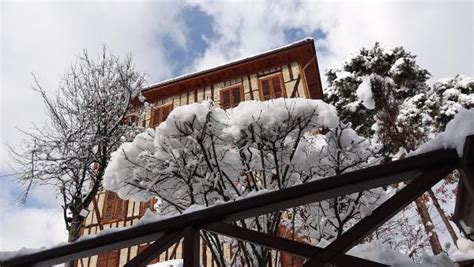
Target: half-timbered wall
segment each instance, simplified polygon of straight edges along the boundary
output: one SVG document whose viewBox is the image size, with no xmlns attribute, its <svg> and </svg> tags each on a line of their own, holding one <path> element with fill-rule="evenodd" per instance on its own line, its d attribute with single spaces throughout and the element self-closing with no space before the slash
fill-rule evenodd
<svg viewBox="0 0 474 267">
<path fill-rule="evenodd" d="M 150 99 L 146 100 L 151 104 L 149 109 L 139 121 L 142 126 L 149 127 L 155 127 L 167 117 L 173 108 L 209 99 L 213 100 L 215 104 L 224 108 L 233 108 L 241 101 L 256 100 L 264 100 L 282 97 L 297 97 L 310 98 L 307 81 L 313 81 L 315 78 L 301 72 L 309 66 L 302 66 L 295 61 L 286 65 L 263 70 L 259 72 L 218 82 L 201 88 L 196 88 L 173 96 L 154 100 Z M 85 222 L 82 232 L 82 236 L 93 235 L 104 229 L 129 226 L 136 224 L 147 208 L 154 208 L 154 199 L 147 203 L 120 200 L 114 192 L 100 192 L 89 208 L 90 212 Z M 139 251 L 143 250 L 148 244 L 142 244 L 106 254 L 78 260 L 77 266 L 86 267 L 103 267 L 122 266 L 131 259 L 135 257 Z M 170 247 L 165 253 L 161 254 L 159 260 L 162 261 L 170 259 L 181 258 L 181 246 L 179 242 L 178 244 Z M 202 242 L 201 249 L 201 254 L 203 266 L 217 266 L 213 260 L 209 249 Z M 285 257 L 282 262 L 288 261 L 292 264 L 282 264 L 286 266 L 301 266 L 300 262 L 295 263 L 292 258 Z M 233 248 L 226 244 L 225 254 L 230 257 Z"/>
<path fill-rule="evenodd" d="M 305 66 L 301 66 L 296 62 L 274 68 L 269 69 L 256 73 L 219 82 L 202 88 L 198 88 L 181 94 L 156 100 L 148 100 L 152 106 L 141 121 L 143 126 L 149 127 L 154 124 L 153 117 L 153 111 L 163 106 L 172 104 L 173 108 L 209 99 L 213 100 L 215 104 L 224 108 L 229 108 L 236 105 L 235 94 L 230 94 L 230 106 L 226 105 L 227 103 L 223 102 L 227 90 L 235 88 L 240 88 L 240 101 L 257 100 L 263 100 L 281 97 L 299 97 L 308 98 L 310 97 L 307 89 L 305 75 L 300 75 L 300 70 Z M 281 82 L 282 91 L 278 93 L 274 86 L 277 80 Z M 271 89 L 269 93 L 264 88 L 267 81 Z"/>
</svg>

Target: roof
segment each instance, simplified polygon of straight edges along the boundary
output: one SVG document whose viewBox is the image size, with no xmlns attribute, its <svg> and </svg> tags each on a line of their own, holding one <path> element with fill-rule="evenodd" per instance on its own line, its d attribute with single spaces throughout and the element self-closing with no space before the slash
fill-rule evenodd
<svg viewBox="0 0 474 267">
<path fill-rule="evenodd" d="M 309 37 L 305 38 L 297 41 L 274 49 L 268 50 L 262 53 L 256 54 L 251 56 L 238 59 L 218 66 L 195 72 L 186 74 L 156 83 L 149 86 L 143 89 L 142 91 L 145 91 L 171 83 L 172 83 L 196 76 L 212 72 L 219 69 L 224 68 L 237 64 L 249 61 L 261 57 L 281 51 L 303 44 L 310 42 L 314 42 L 313 38 Z"/>
<path fill-rule="evenodd" d="M 160 99 L 177 94 L 217 83 L 226 80 L 250 74 L 267 68 L 279 66 L 286 64 L 291 61 L 296 61 L 304 65 L 312 59 L 316 60 L 316 52 L 313 39 L 308 37 L 287 45 L 270 50 L 248 57 L 236 60 L 222 65 L 188 74 L 156 83 L 147 87 L 142 90 L 142 94 L 149 99 Z"/>
</svg>

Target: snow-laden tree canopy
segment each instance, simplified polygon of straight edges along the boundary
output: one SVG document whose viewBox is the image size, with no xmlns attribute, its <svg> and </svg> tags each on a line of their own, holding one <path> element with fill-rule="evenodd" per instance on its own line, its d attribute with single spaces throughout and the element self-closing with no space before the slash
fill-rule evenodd
<svg viewBox="0 0 474 267">
<path fill-rule="evenodd" d="M 319 100 L 281 98 L 264 102 L 256 101 L 241 102 L 237 107 L 226 111 L 214 106 L 211 100 L 175 108 L 166 120 L 155 129 L 149 129 L 137 136 L 134 141 L 125 143 L 114 153 L 105 174 L 104 187 L 118 193 L 120 197 L 141 200 L 158 197 L 160 214 L 177 214 L 193 210 L 198 206 L 208 206 L 294 185 L 366 167 L 379 162 L 379 146 L 372 144 L 368 139 L 358 136 L 349 124 L 340 123 L 334 107 Z M 293 209 L 284 213 L 277 213 L 256 219 L 249 219 L 239 223 L 242 227 L 260 229 L 275 235 L 282 225 L 286 229 L 296 229 L 302 236 L 320 241 L 332 239 L 340 235 L 358 220 L 365 216 L 384 199 L 385 192 L 382 188 L 353 194 Z M 247 262 L 259 266 L 270 259 L 268 251 L 239 243 L 241 253 L 247 257 Z M 212 247 L 216 254 L 220 253 L 216 247 Z"/>
<path fill-rule="evenodd" d="M 339 121 L 334 107 L 318 100 L 294 99 L 278 99 L 265 102 L 253 101 L 243 102 L 235 108 L 227 112 L 213 105 L 211 101 L 202 102 L 176 108 L 170 113 L 169 117 L 154 130 L 150 129 L 138 135 L 133 142 L 123 144 L 112 156 L 112 160 L 105 174 L 104 185 L 106 189 L 118 192 L 120 197 L 142 200 L 157 196 L 162 200 L 163 208 L 173 208 L 181 211 L 192 205 L 197 204 L 208 206 L 218 201 L 226 201 L 247 195 L 251 191 L 280 189 L 296 183 L 300 183 L 312 178 L 314 171 L 312 167 L 320 155 L 318 149 L 311 149 L 311 140 L 305 137 L 312 131 L 336 127 Z"/>
<path fill-rule="evenodd" d="M 474 78 L 458 75 L 453 78 L 447 79 L 443 79 L 433 84 L 432 89 L 426 92 L 421 92 L 405 100 L 402 104 L 398 118 L 403 124 L 413 124 L 419 126 L 420 131 L 429 139 L 433 138 L 436 133 L 444 130 L 448 122 L 452 120 L 457 113 L 462 109 L 472 109 L 474 106 Z"/>
</svg>

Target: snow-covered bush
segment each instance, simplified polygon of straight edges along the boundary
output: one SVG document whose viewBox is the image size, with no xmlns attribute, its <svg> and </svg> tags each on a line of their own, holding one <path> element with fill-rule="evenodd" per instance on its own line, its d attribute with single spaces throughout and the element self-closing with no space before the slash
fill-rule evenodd
<svg viewBox="0 0 474 267">
<path fill-rule="evenodd" d="M 215 106 L 209 101 L 178 107 L 171 112 L 167 120 L 160 124 L 155 130 L 151 129 L 138 135 L 133 142 L 123 144 L 112 156 L 112 161 L 106 171 L 104 185 L 106 189 L 118 192 L 120 197 L 142 200 L 155 196 L 161 199 L 161 212 L 181 212 L 188 207 L 195 204 L 208 206 L 220 201 L 228 201 L 245 195 L 252 191 L 280 189 L 307 180 L 312 174 L 310 161 L 315 160 L 315 149 L 310 150 L 307 135 L 311 130 L 334 127 L 339 122 L 333 107 L 321 101 L 300 99 L 278 99 L 265 102 L 252 101 L 246 102 L 227 112 Z"/>
<path fill-rule="evenodd" d="M 339 236 L 362 218 L 370 214 L 373 209 L 386 199 L 387 194 L 384 189 L 378 188 L 339 197 L 304 206 L 299 214 L 303 222 L 300 225 L 299 231 L 304 235 L 315 239 L 319 242 L 325 240 L 332 240 Z M 325 135 L 315 136 L 311 138 L 312 142 L 312 146 L 320 148 L 319 157 L 319 161 L 312 163 L 312 167 L 317 171 L 315 177 L 328 177 L 368 167 L 372 165 L 380 163 L 381 158 L 379 153 L 380 145 L 376 144 L 372 144 L 369 140 L 360 136 L 347 124 L 340 122 L 337 127 L 332 128 Z"/>
<path fill-rule="evenodd" d="M 367 139 L 360 137 L 346 124 L 339 123 L 335 108 L 319 100 L 297 99 L 277 99 L 264 102 L 254 101 L 243 102 L 233 109 L 225 111 L 207 101 L 177 108 L 171 112 L 168 118 L 155 129 L 150 129 L 138 135 L 133 142 L 123 144 L 112 156 L 112 162 L 106 171 L 104 185 L 106 189 L 116 191 L 123 198 L 142 200 L 158 196 L 160 214 L 178 214 L 200 206 L 208 206 L 272 190 L 277 190 L 323 177 L 334 175 L 368 166 L 377 162 L 378 147 L 372 145 Z M 332 239 L 370 211 L 383 194 L 382 189 L 356 194 L 294 209 L 285 213 L 275 213 L 238 222 L 241 227 L 263 230 L 268 233 L 276 234 L 280 226 L 295 230 L 309 237 Z M 260 265 L 271 259 L 268 251 L 248 244 L 239 243 L 241 256 L 233 259 L 252 265 Z M 226 263 L 221 252 L 219 237 L 211 234 L 204 234 L 206 240 L 219 262 Z M 322 218 L 333 224 L 324 226 L 323 234 L 314 234 L 314 230 L 321 230 L 320 222 Z"/>
</svg>

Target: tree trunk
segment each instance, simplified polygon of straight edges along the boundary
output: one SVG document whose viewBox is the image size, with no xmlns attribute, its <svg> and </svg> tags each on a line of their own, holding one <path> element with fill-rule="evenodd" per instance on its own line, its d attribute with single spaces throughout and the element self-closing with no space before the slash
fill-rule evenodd
<svg viewBox="0 0 474 267">
<path fill-rule="evenodd" d="M 457 247 L 457 236 L 444 211 L 441 207 L 437 198 L 432 190 L 430 189 L 428 192 L 432 200 L 434 205 L 442 219 L 443 223 L 445 224 L 446 228 L 452 239 L 456 247 Z"/>
<path fill-rule="evenodd" d="M 82 224 L 84 220 L 85 219 L 80 216 L 73 216 L 72 221 L 69 226 L 68 229 L 68 242 L 75 242 L 80 236 L 80 232 Z M 66 262 L 64 266 L 67 267 L 73 267 L 74 265 L 74 261 L 69 261 L 71 262 Z"/>
<path fill-rule="evenodd" d="M 437 255 L 442 252 L 442 248 L 437 234 L 434 229 L 434 226 L 432 220 L 425 203 L 423 201 L 421 197 L 420 197 L 415 200 L 415 201 L 417 208 L 419 214 L 426 232 L 430 237 L 430 243 L 434 255 Z"/>
</svg>

